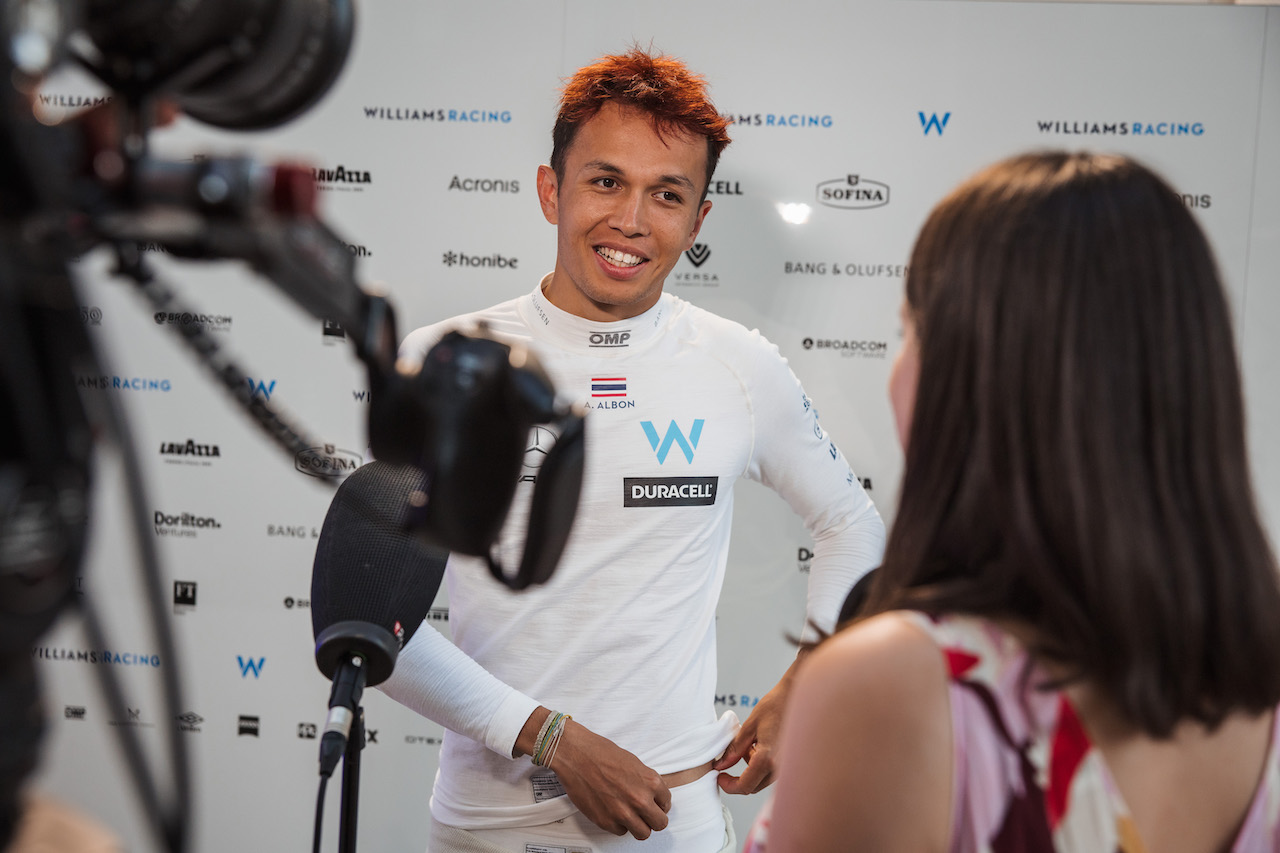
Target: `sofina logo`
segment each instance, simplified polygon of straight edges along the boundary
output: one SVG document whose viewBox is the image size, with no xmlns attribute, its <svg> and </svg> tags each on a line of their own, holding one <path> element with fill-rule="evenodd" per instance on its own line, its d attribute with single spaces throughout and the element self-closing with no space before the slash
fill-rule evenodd
<svg viewBox="0 0 1280 853">
<path fill-rule="evenodd" d="M 918 115 L 925 137 L 929 134 L 930 130 L 935 130 L 940 137 L 943 133 L 951 114 L 950 112 L 944 113 L 940 120 L 937 113 L 932 113 L 927 116 L 922 110 Z"/>
<path fill-rule="evenodd" d="M 242 674 L 242 678 L 247 678 L 251 671 L 256 679 L 259 678 L 265 664 L 265 657 L 261 657 L 255 660 L 251 658 L 247 659 L 241 656 L 237 656 L 237 660 Z"/>
<path fill-rule="evenodd" d="M 884 206 L 889 203 L 890 189 L 888 185 L 877 181 L 863 178 L 856 174 L 850 174 L 843 178 L 826 181 L 817 185 L 816 200 L 825 206 L 849 209 L 866 209 Z"/>
<path fill-rule="evenodd" d="M 659 464 L 664 464 L 673 446 L 678 446 L 688 462 L 692 463 L 694 454 L 699 442 L 705 419 L 696 419 L 693 423 L 688 439 L 674 420 L 669 423 L 665 435 L 660 439 L 656 429 L 651 421 L 642 421 L 641 425 L 650 444 L 651 448 L 655 451 Z"/>
<path fill-rule="evenodd" d="M 324 479 L 335 479 L 344 477 L 364 463 L 361 455 L 352 451 L 339 449 L 334 444 L 326 444 L 320 447 L 314 447 L 298 452 L 295 457 L 295 466 L 297 470 L 308 475 Z"/>
</svg>

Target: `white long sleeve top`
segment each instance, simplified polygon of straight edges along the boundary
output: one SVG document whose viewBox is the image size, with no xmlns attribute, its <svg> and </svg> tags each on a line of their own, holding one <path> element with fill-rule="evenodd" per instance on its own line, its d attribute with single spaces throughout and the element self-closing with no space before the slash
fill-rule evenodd
<svg viewBox="0 0 1280 853">
<path fill-rule="evenodd" d="M 424 623 L 404 649 L 383 692 L 447 728 L 432 798 L 432 813 L 440 822 L 465 828 L 524 826 L 559 820 L 575 809 L 528 759 L 510 757 L 520 730 L 539 704 L 561 712 L 633 753 L 660 774 L 696 766 L 723 753 L 737 725 L 732 711 L 716 719 L 716 615 L 729 549 L 734 483 L 743 476 L 776 490 L 803 520 L 815 542 L 807 599 L 808 618 L 829 630 L 849 589 L 883 555 L 883 521 L 777 349 L 758 333 L 665 293 L 648 312 L 625 321 L 600 324 L 566 313 L 547 301 L 540 286 L 532 293 L 483 311 L 417 330 L 405 340 L 400 354 L 419 360 L 445 332 L 484 321 L 495 336 L 529 344 L 561 393 L 581 398 L 587 406 L 585 472 L 578 514 L 564 554 L 551 582 L 514 595 L 496 584 L 480 560 L 452 554 L 446 572 L 453 643 Z M 499 546 L 503 566 L 518 565 L 536 467 L 526 467 Z"/>
</svg>

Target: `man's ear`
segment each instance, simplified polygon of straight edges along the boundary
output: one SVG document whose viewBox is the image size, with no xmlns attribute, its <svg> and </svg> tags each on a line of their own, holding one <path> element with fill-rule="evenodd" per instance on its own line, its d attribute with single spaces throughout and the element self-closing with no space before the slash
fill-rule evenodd
<svg viewBox="0 0 1280 853">
<path fill-rule="evenodd" d="M 538 167 L 536 180 L 537 192 L 541 208 L 544 216 L 549 223 L 554 225 L 558 224 L 558 180 L 554 171 L 550 166 L 545 164 Z"/>
<path fill-rule="evenodd" d="M 686 242 L 684 249 L 686 251 L 691 248 L 699 233 L 706 216 L 712 207 L 712 202 L 709 200 L 704 200 L 696 216 L 692 230 Z"/>
</svg>

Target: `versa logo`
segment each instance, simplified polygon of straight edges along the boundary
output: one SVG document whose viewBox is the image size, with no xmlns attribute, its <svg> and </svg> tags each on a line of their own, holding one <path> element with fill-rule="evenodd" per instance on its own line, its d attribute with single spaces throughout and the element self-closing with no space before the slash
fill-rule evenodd
<svg viewBox="0 0 1280 853">
<path fill-rule="evenodd" d="M 687 439 L 674 420 L 670 422 L 665 435 L 660 441 L 658 434 L 652 422 L 648 421 L 640 422 L 652 449 L 656 452 L 659 463 L 664 464 L 673 445 L 678 445 L 688 462 L 692 463 L 695 449 L 697 448 L 704 423 L 704 419 L 696 419 L 693 423 L 692 429 Z"/>
<path fill-rule="evenodd" d="M 940 137 L 941 136 L 950 117 L 950 112 L 944 113 L 940 121 L 936 113 L 932 113 L 926 118 L 925 112 L 919 112 L 918 115 L 923 129 L 924 135 L 928 135 L 930 129 L 935 129 Z"/>
<path fill-rule="evenodd" d="M 686 250 L 685 255 L 695 268 L 701 267 L 709 258 L 711 254 L 710 247 L 702 243 L 695 243 L 690 249 Z"/>
<path fill-rule="evenodd" d="M 254 379 L 246 377 L 251 393 L 251 397 L 262 396 L 265 400 L 269 400 L 276 384 L 276 380 L 271 380 L 269 384 L 263 380 L 259 380 L 255 386 Z"/>
<path fill-rule="evenodd" d="M 265 657 L 260 657 L 256 661 L 251 658 L 247 660 L 241 656 L 236 656 L 242 673 L 242 678 L 246 678 L 251 671 L 255 678 L 259 678 L 265 663 Z"/>
</svg>

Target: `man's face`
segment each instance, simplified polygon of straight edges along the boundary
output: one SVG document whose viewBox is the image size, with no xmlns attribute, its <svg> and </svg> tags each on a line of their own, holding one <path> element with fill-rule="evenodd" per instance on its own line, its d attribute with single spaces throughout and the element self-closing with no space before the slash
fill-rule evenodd
<svg viewBox="0 0 1280 853">
<path fill-rule="evenodd" d="M 557 227 L 557 259 L 553 278 L 545 294 L 556 307 L 590 320 L 607 321 L 627 319 L 647 311 L 659 299 L 666 276 L 694 241 L 712 203 L 699 201 L 706 179 L 707 145 L 704 137 L 673 132 L 660 139 L 646 113 L 607 102 L 597 115 L 583 124 L 567 152 L 562 183 L 549 166 L 540 166 L 537 177 L 538 193 L 545 218 Z"/>
</svg>

